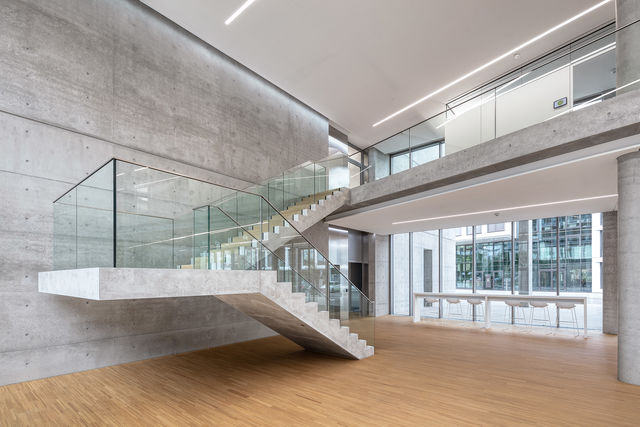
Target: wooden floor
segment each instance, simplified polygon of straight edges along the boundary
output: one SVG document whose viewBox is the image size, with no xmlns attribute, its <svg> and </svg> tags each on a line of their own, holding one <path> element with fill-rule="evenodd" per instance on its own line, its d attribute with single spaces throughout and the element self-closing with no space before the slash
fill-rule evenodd
<svg viewBox="0 0 640 427">
<path fill-rule="evenodd" d="M 305 352 L 284 338 L 276 337 L 202 351 L 138 362 L 9 386 L 0 387 L 0 425 L 212 425 L 528 425 L 640 425 L 640 388 L 616 381 L 616 337 L 597 334 L 587 340 L 570 336 L 542 336 L 468 328 L 442 327 L 426 321 L 415 325 L 407 318 L 385 317 L 376 321 L 376 356 L 362 361 L 350 361 Z"/>
</svg>

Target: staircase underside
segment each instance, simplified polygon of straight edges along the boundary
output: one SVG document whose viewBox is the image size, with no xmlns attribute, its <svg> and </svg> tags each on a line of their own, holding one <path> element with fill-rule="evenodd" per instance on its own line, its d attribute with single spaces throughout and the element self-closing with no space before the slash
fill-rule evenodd
<svg viewBox="0 0 640 427">
<path fill-rule="evenodd" d="M 276 271 L 210 270 L 184 270 L 129 268 L 89 268 L 46 272 L 39 273 L 39 292 L 96 300 L 113 300 L 155 298 L 170 298 L 212 295 L 257 320 L 306 349 L 351 359 L 361 359 L 373 355 L 373 348 L 336 319 L 329 319 L 328 311 L 318 311 L 317 302 L 305 302 L 305 294 L 292 292 L 290 283 L 278 283 Z"/>
</svg>

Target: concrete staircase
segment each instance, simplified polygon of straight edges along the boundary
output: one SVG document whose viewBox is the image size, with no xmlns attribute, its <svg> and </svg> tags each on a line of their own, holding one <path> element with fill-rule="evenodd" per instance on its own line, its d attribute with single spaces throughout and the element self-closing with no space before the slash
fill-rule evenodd
<svg viewBox="0 0 640 427">
<path fill-rule="evenodd" d="M 94 300 L 114 300 L 152 298 L 169 298 L 212 295 L 262 323 L 308 350 L 351 359 L 362 359 L 374 355 L 374 348 L 350 330 L 350 326 L 341 326 L 340 319 L 330 319 L 329 312 L 318 310 L 318 302 L 306 302 L 306 293 L 292 292 L 291 283 L 277 282 L 276 271 L 182 270 L 131 268 L 89 268 L 83 269 L 40 272 L 38 282 L 40 292 Z M 361 322 L 360 327 L 368 330 Z"/>
</svg>

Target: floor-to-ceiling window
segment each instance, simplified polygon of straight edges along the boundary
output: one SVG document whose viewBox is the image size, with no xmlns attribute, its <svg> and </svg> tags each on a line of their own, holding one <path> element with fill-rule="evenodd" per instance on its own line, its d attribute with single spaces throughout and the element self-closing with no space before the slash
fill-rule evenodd
<svg viewBox="0 0 640 427">
<path fill-rule="evenodd" d="M 409 233 L 392 236 L 392 293 L 394 314 L 411 314 L 411 292 L 420 291 L 474 293 L 497 293 L 531 295 L 553 295 L 584 296 L 588 298 L 589 329 L 602 329 L 601 248 L 601 214 L 585 214 L 563 217 L 557 217 L 463 227 L 454 229 Z M 420 308 L 422 316 L 454 317 L 447 314 L 465 310 L 448 310 L 444 301 L 444 309 L 429 305 Z M 492 317 L 495 321 L 514 321 L 501 304 L 493 304 Z M 557 311 L 553 308 L 551 323 L 558 326 Z M 581 305 L 576 307 L 577 318 L 582 319 L 583 309 Z M 460 318 L 474 318 L 479 321 L 482 316 L 460 316 Z"/>
</svg>

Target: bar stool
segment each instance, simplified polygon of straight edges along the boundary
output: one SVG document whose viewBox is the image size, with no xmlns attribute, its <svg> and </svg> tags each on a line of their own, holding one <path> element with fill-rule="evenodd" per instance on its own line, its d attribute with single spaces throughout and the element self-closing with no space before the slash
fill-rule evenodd
<svg viewBox="0 0 640 427">
<path fill-rule="evenodd" d="M 462 309 L 460 304 L 461 302 L 460 298 L 448 297 L 446 300 L 448 304 L 448 315 L 450 316 L 454 314 L 460 316 L 462 316 Z M 458 309 L 456 313 L 452 313 L 451 310 L 451 305 L 455 305 L 459 308 Z"/>
<path fill-rule="evenodd" d="M 484 299 L 479 297 L 474 297 L 470 298 L 466 298 L 466 300 L 468 304 L 468 316 L 472 318 L 472 307 L 478 307 L 478 310 L 476 310 L 476 314 L 479 314 L 478 311 L 482 312 L 480 314 L 483 318 L 484 316 L 484 308 L 482 304 L 484 301 Z"/>
<path fill-rule="evenodd" d="M 526 323 L 526 320 L 523 307 L 522 308 L 523 301 L 517 300 L 505 300 L 506 307 L 505 314 L 505 321 L 509 320 L 508 315 L 510 312 L 509 308 L 513 309 L 514 317 L 514 322 L 520 320 Z M 520 312 L 521 316 L 519 318 L 517 315 L 517 308 L 520 308 Z"/>
<path fill-rule="evenodd" d="M 574 303 L 564 302 L 556 302 L 556 306 L 558 309 L 558 326 L 562 323 L 571 324 L 575 327 L 576 331 L 576 336 L 580 335 L 579 329 L 576 311 L 575 308 L 576 307 Z M 561 310 L 569 310 L 572 316 L 572 320 L 561 320 Z"/>
<path fill-rule="evenodd" d="M 533 320 L 537 320 L 546 322 L 549 327 L 551 327 L 551 322 L 549 310 L 548 303 L 541 301 L 537 301 L 533 300 L 529 302 L 531 306 L 530 317 L 530 326 L 533 326 Z M 544 318 L 535 318 L 534 314 L 536 308 L 543 309 Z"/>
<path fill-rule="evenodd" d="M 425 297 L 424 300 L 427 303 L 431 304 L 440 303 L 440 299 L 435 297 Z"/>
</svg>

